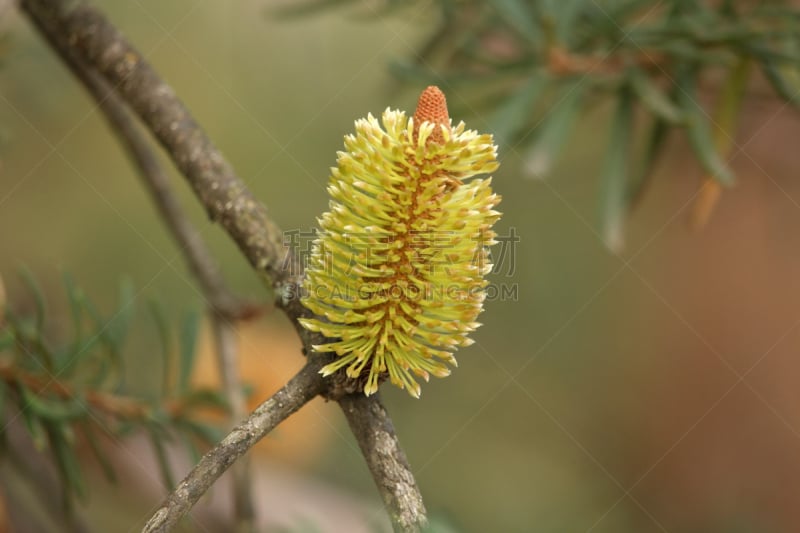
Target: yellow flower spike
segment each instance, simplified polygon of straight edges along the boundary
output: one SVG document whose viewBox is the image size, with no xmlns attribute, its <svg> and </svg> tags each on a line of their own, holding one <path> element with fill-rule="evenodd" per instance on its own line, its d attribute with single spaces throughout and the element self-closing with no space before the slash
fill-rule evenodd
<svg viewBox="0 0 800 533">
<path fill-rule="evenodd" d="M 486 247 L 495 243 L 491 228 L 501 215 L 494 208 L 501 200 L 490 188 L 491 178 L 466 180 L 498 169 L 492 136 L 465 129 L 463 122 L 452 127 L 444 94 L 433 85 L 422 92 L 413 118 L 400 111 L 386 109 L 380 121 L 371 115 L 355 122 L 355 134 L 346 135 L 329 183 L 330 210 L 319 219 L 321 230 L 314 243 L 304 284 L 303 305 L 324 319 L 300 319 L 303 326 L 312 332 L 320 332 L 334 341 L 314 347 L 315 351 L 336 353 L 336 360 L 320 371 L 325 377 L 343 369 L 348 377 L 361 381 L 365 395 L 374 394 L 385 379 L 419 398 L 421 389 L 415 378 L 443 377 L 451 374 L 448 365 L 457 366 L 453 351 L 474 342 L 466 336 L 480 325 L 475 319 L 481 311 L 487 283 L 482 277 L 491 270 Z"/>
</svg>

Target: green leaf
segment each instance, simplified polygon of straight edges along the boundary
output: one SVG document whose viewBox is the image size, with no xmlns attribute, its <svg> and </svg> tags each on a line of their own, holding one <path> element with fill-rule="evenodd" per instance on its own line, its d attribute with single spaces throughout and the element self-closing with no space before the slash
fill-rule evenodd
<svg viewBox="0 0 800 533">
<path fill-rule="evenodd" d="M 122 437 L 128 436 L 134 432 L 138 429 L 138 425 L 132 421 L 121 420 L 117 422 L 114 428 L 114 432 L 117 436 Z"/>
<path fill-rule="evenodd" d="M 43 293 L 30 271 L 23 267 L 20 271 L 20 276 L 33 295 L 35 304 L 35 311 L 33 320 L 22 317 L 18 317 L 9 311 L 6 314 L 6 320 L 15 334 L 20 354 L 26 356 L 23 360 L 23 364 L 27 364 L 39 370 L 42 365 L 50 372 L 54 372 L 54 356 L 44 336 L 44 324 L 46 309 Z"/>
<path fill-rule="evenodd" d="M 750 13 L 754 16 L 773 18 L 775 18 L 779 21 L 792 20 L 792 22 L 800 22 L 800 12 L 790 6 L 776 5 L 764 2 L 760 2 L 754 6 Z"/>
<path fill-rule="evenodd" d="M 28 388 L 20 384 L 19 388 L 21 395 L 26 407 L 39 418 L 46 421 L 59 422 L 70 421 L 85 416 L 86 412 L 86 407 L 78 398 L 58 399 L 45 399 L 38 395 Z"/>
<path fill-rule="evenodd" d="M 211 407 L 221 409 L 230 414 L 230 407 L 228 402 L 220 391 L 207 388 L 202 388 L 193 390 L 183 397 L 182 402 L 188 407 L 196 408 L 199 407 Z"/>
<path fill-rule="evenodd" d="M 96 352 L 95 348 L 101 340 L 98 335 L 92 335 L 81 343 L 68 346 L 58 358 L 59 363 L 58 368 L 59 375 L 66 378 L 73 376 L 76 370 L 81 369 L 83 365 L 81 363 L 86 360 L 89 356 L 96 356 Z M 99 376 L 91 382 L 98 383 L 103 379 Z"/>
<path fill-rule="evenodd" d="M 800 106 L 800 81 L 797 68 L 792 65 L 788 65 L 783 62 L 761 57 L 760 65 L 765 76 L 779 97 L 796 106 Z"/>
<path fill-rule="evenodd" d="M 110 361 L 111 366 L 119 371 L 121 370 L 122 364 L 120 348 L 115 341 L 108 323 L 94 305 L 90 299 L 84 299 L 84 308 L 91 319 L 92 319 L 95 330 L 89 340 L 93 343 L 99 340 L 106 346 L 107 350 L 106 357 L 101 357 L 97 359 L 101 365 L 100 369 L 96 372 L 91 381 L 93 386 L 98 386 L 105 381 Z"/>
<path fill-rule="evenodd" d="M 30 291 L 34 298 L 35 306 L 35 322 L 37 332 L 41 335 L 43 331 L 46 308 L 43 291 L 28 268 L 22 267 L 19 272 L 20 276 Z"/>
<path fill-rule="evenodd" d="M 575 27 L 576 21 L 581 13 L 582 9 L 586 7 L 590 0 L 560 0 L 551 3 L 551 7 L 555 20 L 555 35 L 558 42 L 567 46 L 573 44 L 575 32 Z"/>
<path fill-rule="evenodd" d="M 735 178 L 728 166 L 716 149 L 709 122 L 706 113 L 696 100 L 696 92 L 695 88 L 697 79 L 696 70 L 684 69 L 678 76 L 678 100 L 686 118 L 686 134 L 693 150 L 704 169 L 723 185 L 730 186 L 735 182 Z"/>
<path fill-rule="evenodd" d="M 160 471 L 164 485 L 169 491 L 175 486 L 174 480 L 164 444 L 164 441 L 167 437 L 166 433 L 152 424 L 148 424 L 147 429 Z"/>
<path fill-rule="evenodd" d="M 85 439 L 102 470 L 107 480 L 112 483 L 117 483 L 116 474 L 110 462 L 101 449 L 95 433 L 88 422 L 82 422 L 80 426 Z"/>
<path fill-rule="evenodd" d="M 506 98 L 489 120 L 489 125 L 495 137 L 497 146 L 511 147 L 513 141 L 519 131 L 529 118 L 534 104 L 545 85 L 545 79 L 540 76 L 533 76 L 510 96 Z"/>
<path fill-rule="evenodd" d="M 6 413 L 5 409 L 6 407 L 6 402 L 8 394 L 8 387 L 6 383 L 3 379 L 0 379 L 0 440 L 3 440 L 5 437 L 5 433 L 8 423 L 5 417 Z"/>
<path fill-rule="evenodd" d="M 504 19 L 506 23 L 528 41 L 537 45 L 541 32 L 535 23 L 534 13 L 530 9 L 528 2 L 521 0 L 489 0 L 489 4 L 493 7 L 500 17 Z"/>
<path fill-rule="evenodd" d="M 405 0 L 384 0 L 383 3 L 376 5 L 371 4 L 367 7 L 356 14 L 353 18 L 354 20 L 366 22 L 368 23 L 380 18 L 390 16 L 397 13 L 403 9 L 408 7 L 408 2 Z"/>
<path fill-rule="evenodd" d="M 86 496 L 86 490 L 79 462 L 67 436 L 67 427 L 58 423 L 48 423 L 46 428 L 50 445 L 54 453 L 55 462 L 64 486 L 70 489 L 80 500 L 85 500 Z"/>
<path fill-rule="evenodd" d="M 109 327 L 115 342 L 117 346 L 122 346 L 127 336 L 134 313 L 136 295 L 133 282 L 129 277 L 125 277 L 120 281 L 118 309 L 109 322 Z"/>
<path fill-rule="evenodd" d="M 601 201 L 602 234 L 606 246 L 614 252 L 620 252 L 624 244 L 624 222 L 627 214 L 628 170 L 628 156 L 630 145 L 630 134 L 633 128 L 632 119 L 632 107 L 633 97 L 630 88 L 626 87 L 620 93 L 610 133 L 605 163 L 602 172 Z"/>
<path fill-rule="evenodd" d="M 749 82 L 752 62 L 749 57 L 741 57 L 737 63 L 731 67 L 729 75 L 720 92 L 714 114 L 714 130 L 712 136 L 716 150 L 723 154 L 728 154 L 734 142 L 735 133 L 744 95 Z"/>
<path fill-rule="evenodd" d="M 82 290 L 76 286 L 70 274 L 65 272 L 62 276 L 69 304 L 73 327 L 74 343 L 77 347 L 81 342 L 83 331 L 83 311 L 85 296 Z"/>
<path fill-rule="evenodd" d="M 101 367 L 92 380 L 93 385 L 98 386 L 106 380 L 109 370 L 113 371 L 116 382 L 116 390 L 121 389 L 124 376 L 123 346 L 135 308 L 134 303 L 136 297 L 133 284 L 129 278 L 123 278 L 120 284 L 119 307 L 112 317 L 106 320 L 90 300 L 84 299 L 84 307 L 94 323 L 96 331 L 91 340 L 100 339 L 107 348 L 106 357 L 100 359 Z"/>
<path fill-rule="evenodd" d="M 254 384 L 248 381 L 249 382 L 243 382 L 241 385 L 244 397 L 247 399 L 251 398 L 255 391 L 255 389 Z"/>
<path fill-rule="evenodd" d="M 661 90 L 645 73 L 637 69 L 632 72 L 630 77 L 632 85 L 637 97 L 641 100 L 643 104 L 658 116 L 671 123 L 676 124 L 682 122 L 684 118 L 681 109 L 665 94 Z"/>
<path fill-rule="evenodd" d="M 180 339 L 180 356 L 179 361 L 178 384 L 177 390 L 179 394 L 183 394 L 187 390 L 189 381 L 194 364 L 194 360 L 197 349 L 197 342 L 201 316 L 197 311 L 192 311 L 185 316 L 181 326 Z"/>
<path fill-rule="evenodd" d="M 526 174 L 531 177 L 544 178 L 548 175 L 560 155 L 573 128 L 582 105 L 582 97 L 585 90 L 579 81 L 566 87 L 561 96 L 547 111 L 541 122 L 538 134 L 524 157 L 524 166 Z"/>
<path fill-rule="evenodd" d="M 172 346 L 170 328 L 162 307 L 155 301 L 151 300 L 148 305 L 150 313 L 155 323 L 160 343 L 163 365 L 162 392 L 165 397 L 171 396 L 173 392 L 172 373 L 174 366 L 174 358 Z"/>
<path fill-rule="evenodd" d="M 636 13 L 644 7 L 652 5 L 652 0 L 630 0 L 616 3 L 589 1 L 586 6 L 585 20 L 592 22 L 586 25 L 586 30 L 578 45 L 580 47 L 586 46 L 589 41 L 600 36 L 617 36 L 624 37 L 634 32 L 635 26 L 630 28 L 626 19 Z"/>
<path fill-rule="evenodd" d="M 91 335 L 88 339 L 84 339 L 84 326 L 83 321 L 85 308 L 87 304 L 85 294 L 74 282 L 72 278 L 68 273 L 63 273 L 63 279 L 72 317 L 74 339 L 56 359 L 58 374 L 62 376 L 71 376 L 85 358 L 93 353 L 93 348 L 100 341 L 100 336 L 96 334 Z"/>
<path fill-rule="evenodd" d="M 288 19 L 317 14 L 327 10 L 354 3 L 354 0 L 316 0 L 310 1 L 290 2 L 277 8 L 268 10 L 268 15 L 278 18 L 283 18 Z"/>
<path fill-rule="evenodd" d="M 182 433 L 181 438 L 183 441 L 190 460 L 191 464 L 197 464 L 201 458 L 201 454 L 196 442 L 192 435 L 186 433 Z"/>
<path fill-rule="evenodd" d="M 180 419 L 178 424 L 198 437 L 203 442 L 210 445 L 219 442 L 225 436 L 221 429 L 210 425 L 187 419 Z"/>
<path fill-rule="evenodd" d="M 0 331 L 0 352 L 8 350 L 15 346 L 16 342 L 16 338 L 11 328 L 7 328 L 7 329 Z"/>
<path fill-rule="evenodd" d="M 649 131 L 643 157 L 638 171 L 632 180 L 628 192 L 628 197 L 629 211 L 634 208 L 640 202 L 645 190 L 650 182 L 654 172 L 654 167 L 657 160 L 666 145 L 666 140 L 671 127 L 662 117 L 655 116 Z"/>
<path fill-rule="evenodd" d="M 35 449 L 40 452 L 44 451 L 47 447 L 48 439 L 43 423 L 35 413 L 34 410 L 29 408 L 23 397 L 23 400 L 19 411 L 22 416 L 25 425 L 31 437 Z"/>
</svg>

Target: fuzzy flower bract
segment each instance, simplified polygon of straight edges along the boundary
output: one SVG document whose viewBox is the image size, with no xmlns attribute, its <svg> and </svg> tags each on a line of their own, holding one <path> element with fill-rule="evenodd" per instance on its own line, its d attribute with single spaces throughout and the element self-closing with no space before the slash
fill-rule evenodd
<svg viewBox="0 0 800 533">
<path fill-rule="evenodd" d="M 387 109 L 379 121 L 371 115 L 355 122 L 355 134 L 347 135 L 329 182 L 330 208 L 319 220 L 321 230 L 314 242 L 304 284 L 303 304 L 320 318 L 302 319 L 303 327 L 331 338 L 332 342 L 313 347 L 319 352 L 335 352 L 337 358 L 321 370 L 325 376 L 344 368 L 348 377 L 361 380 L 365 394 L 373 394 L 385 377 L 417 398 L 421 391 L 415 377 L 445 376 L 450 373 L 448 365 L 457 365 L 452 352 L 473 342 L 467 335 L 480 325 L 476 320 L 485 298 L 486 274 L 491 270 L 486 247 L 495 243 L 492 226 L 501 214 L 492 208 L 501 200 L 490 188 L 491 179 L 468 179 L 498 168 L 492 136 L 465 129 L 463 122 L 452 127 L 442 91 L 430 86 L 422 93 L 415 116 L 408 118 L 404 112 Z"/>
</svg>

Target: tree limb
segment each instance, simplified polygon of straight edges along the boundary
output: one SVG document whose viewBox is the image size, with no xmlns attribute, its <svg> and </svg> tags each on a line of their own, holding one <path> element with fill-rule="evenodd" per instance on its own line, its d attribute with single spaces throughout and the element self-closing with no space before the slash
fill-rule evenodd
<svg viewBox="0 0 800 533">
<path fill-rule="evenodd" d="M 358 394 L 351 394 L 340 399 L 339 403 L 348 421 L 350 427 L 360 447 L 374 480 L 385 503 L 396 531 L 415 531 L 427 522 L 424 504 L 404 452 L 399 445 L 391 419 L 379 399 Z"/>
<path fill-rule="evenodd" d="M 310 362 L 282 388 L 269 399 L 264 402 L 243 422 L 237 426 L 217 445 L 202 457 L 200 461 L 180 483 L 145 525 L 142 533 L 157 533 L 170 531 L 198 500 L 225 471 L 229 467 L 270 431 L 289 416 L 315 397 L 323 392 L 325 384 L 319 377 L 320 364 Z"/>
<path fill-rule="evenodd" d="M 190 184 L 212 220 L 220 223 L 256 270 L 265 274 L 275 291 L 276 304 L 283 309 L 298 331 L 310 365 L 323 357 L 313 354 L 313 345 L 325 343 L 324 337 L 307 331 L 299 325 L 297 318 L 313 315 L 299 302 L 303 267 L 291 252 L 284 250 L 282 233 L 277 225 L 267 216 L 266 209 L 257 201 L 193 118 L 174 92 L 101 13 L 81 1 L 74 5 L 64 0 L 21 0 L 20 5 L 41 32 L 50 31 L 61 37 L 50 43 L 59 48 L 65 48 L 102 74 L 160 142 Z M 315 374 L 317 392 L 339 402 L 366 458 L 396 529 L 403 531 L 413 531 L 426 522 L 422 499 L 385 410 L 376 396 L 366 397 L 346 396 L 358 387 L 338 373 L 325 380 Z M 177 505 L 182 516 L 196 499 L 187 505 Z M 218 457 L 226 466 L 232 464 L 223 457 Z M 181 485 L 194 479 L 192 472 Z M 175 492 L 168 501 L 178 498 Z"/>
</svg>

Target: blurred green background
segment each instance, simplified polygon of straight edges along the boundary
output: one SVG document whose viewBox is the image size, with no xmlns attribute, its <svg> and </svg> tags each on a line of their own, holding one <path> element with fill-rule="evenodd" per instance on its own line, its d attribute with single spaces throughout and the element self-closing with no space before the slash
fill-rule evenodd
<svg viewBox="0 0 800 533">
<path fill-rule="evenodd" d="M 431 513 L 458 531 L 743 532 L 793 531 L 800 520 L 800 365 L 796 361 L 800 336 L 797 157 L 793 143 L 800 133 L 796 114 L 780 102 L 761 98 L 746 103 L 737 142 L 743 149 L 730 157 L 740 183 L 724 195 L 709 225 L 702 232 L 690 232 L 685 221 L 702 176 L 681 141 L 671 142 L 646 198 L 628 222 L 626 248 L 620 255 L 607 250 L 598 232 L 597 175 L 608 132 L 609 111 L 602 106 L 582 118 L 563 159 L 548 181 L 524 179 L 519 146 L 501 146 L 495 188 L 503 197 L 498 233 L 506 236 L 512 227 L 521 238 L 513 253 L 513 268 L 493 274 L 492 281 L 516 288 L 518 298 L 488 301 L 475 345 L 458 353 L 459 367 L 450 378 L 426 384 L 419 402 L 388 386 L 382 392 Z M 97 2 L 167 80 L 283 229 L 309 229 L 327 206 L 326 179 L 354 119 L 391 107 L 412 110 L 422 85 L 401 84 L 389 75 L 388 61 L 412 55 L 435 22 L 424 9 L 409 9 L 400 16 L 364 21 L 340 10 L 288 21 L 269 16 L 269 2 Z M 0 268 L 11 302 L 26 299 L 15 270 L 25 264 L 46 287 L 54 316 L 65 306 L 60 277 L 67 270 L 106 311 L 114 308 L 120 278 L 129 275 L 137 288 L 137 301 L 159 300 L 173 316 L 203 303 L 127 160 L 82 89 L 21 18 L 12 12 L 1 21 L 10 38 L 0 69 Z M 376 505 L 377 493 L 339 413 L 328 406 L 318 407 L 326 444 L 293 468 Z M 206 220 L 188 189 L 174 173 L 182 199 L 238 292 L 266 300 L 267 292 L 225 235 Z M 89 516 L 120 521 L 106 530 L 135 530 L 162 494 L 143 494 L 134 506 L 119 489 L 93 490 Z M 147 392 L 158 364 L 152 330 L 143 319 L 129 353 L 130 386 Z M 470 86 L 445 87 L 453 117 L 482 132 L 489 128 L 486 114 L 470 105 Z M 321 531 L 335 530 L 335 524 L 315 524 Z M 280 316 L 263 319 L 286 327 Z M 279 512 L 264 501 L 263 513 Z"/>
</svg>

